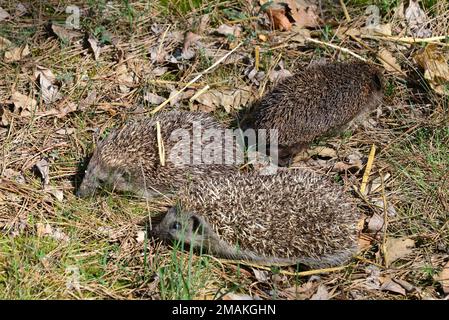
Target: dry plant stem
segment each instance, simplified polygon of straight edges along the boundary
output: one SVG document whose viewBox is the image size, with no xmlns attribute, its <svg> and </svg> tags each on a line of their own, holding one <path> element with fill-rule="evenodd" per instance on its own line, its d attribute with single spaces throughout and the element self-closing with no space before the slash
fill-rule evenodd
<svg viewBox="0 0 449 320">
<path fill-rule="evenodd" d="M 282 269 L 278 272 L 285 275 L 294 276 L 306 276 L 325 273 L 333 272 L 342 270 L 348 267 L 350 265 L 346 265 L 342 266 L 329 268 L 317 269 L 299 272 L 294 272 L 286 271 Z M 229 260 L 217 259 L 224 264 L 241 264 L 247 266 L 265 270 L 269 271 L 273 270 L 269 267 L 265 266 L 251 263 L 246 261 L 238 260 Z"/>
<path fill-rule="evenodd" d="M 360 188 L 360 192 L 363 196 L 365 193 L 366 187 L 371 170 L 374 159 L 376 148 L 374 144 L 373 144 L 371 148 L 367 163 L 364 174 L 362 178 L 362 182 Z"/>
<path fill-rule="evenodd" d="M 439 41 L 447 39 L 449 36 L 438 36 L 427 38 L 422 38 L 404 37 L 384 36 L 366 35 L 362 35 L 362 38 L 367 38 L 369 39 L 380 40 L 398 42 L 409 43 L 407 44 L 422 43 L 431 43 L 438 44 L 444 46 L 449 46 L 449 44 L 441 42 Z"/>
<path fill-rule="evenodd" d="M 161 132 L 160 122 L 158 120 L 156 123 L 157 136 L 158 150 L 160 162 L 161 166 L 165 166 L 165 150 L 162 139 Z"/>
<path fill-rule="evenodd" d="M 318 40 L 307 37 L 306 36 L 306 41 L 309 41 L 318 44 L 330 47 L 335 49 L 349 54 L 362 61 L 366 62 L 367 60 L 359 55 L 350 50 L 349 49 L 337 46 L 330 43 L 323 42 Z"/>
<path fill-rule="evenodd" d="M 255 48 L 255 68 L 258 72 L 259 69 L 260 61 L 260 48 L 261 47 L 257 46 Z"/>
<path fill-rule="evenodd" d="M 218 60 L 211 66 L 199 74 L 193 79 L 188 83 L 180 90 L 175 94 L 163 102 L 150 113 L 154 114 L 160 110 L 171 101 L 181 93 L 184 91 L 191 85 L 197 81 L 204 75 L 214 68 L 222 62 L 229 56 L 239 48 L 243 43 L 244 42 L 240 42 L 235 48 L 228 52 L 228 53 Z"/>
<path fill-rule="evenodd" d="M 211 86 L 207 85 L 205 86 L 194 94 L 189 100 L 191 102 L 192 102 L 196 99 L 202 94 L 206 92 L 210 87 Z"/>
<path fill-rule="evenodd" d="M 345 17 L 347 21 L 347 22 L 351 22 L 351 18 L 349 14 L 345 4 L 343 0 L 340 0 L 340 4 L 343 10 Z"/>
<path fill-rule="evenodd" d="M 381 181 L 382 195 L 383 204 L 384 218 L 383 231 L 382 248 L 382 252 L 384 259 L 385 265 L 386 263 L 385 257 L 386 255 L 386 240 L 387 222 L 388 217 L 387 212 L 387 202 L 385 192 L 384 180 L 382 172 L 379 172 Z M 385 267 L 389 267 L 386 264 Z"/>
</svg>

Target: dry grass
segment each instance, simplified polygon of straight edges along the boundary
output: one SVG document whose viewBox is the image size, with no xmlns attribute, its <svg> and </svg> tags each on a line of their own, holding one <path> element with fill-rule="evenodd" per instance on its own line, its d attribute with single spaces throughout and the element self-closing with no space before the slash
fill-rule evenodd
<svg viewBox="0 0 449 320">
<path fill-rule="evenodd" d="M 106 10 L 104 2 L 92 2 L 89 7 L 81 2 L 31 1 L 29 14 L 1 24 L 0 35 L 19 45 L 28 44 L 32 54 L 18 63 L 0 62 L 0 113 L 8 121 L 0 127 L 0 296 L 5 299 L 100 298 L 130 299 L 219 298 L 229 292 L 252 295 L 265 299 L 309 298 L 318 284 L 325 284 L 334 299 L 403 299 L 442 298 L 441 286 L 433 277 L 449 259 L 449 158 L 448 99 L 436 95 L 429 89 L 410 57 L 410 53 L 420 48 L 415 44 L 405 51 L 395 43 L 389 44 L 407 75 L 415 81 L 405 81 L 402 75 L 388 74 L 385 102 L 375 124 L 368 128 L 359 128 L 318 144 L 331 146 L 337 150 L 337 161 L 344 161 L 348 155 L 358 152 L 366 158 L 373 143 L 378 147 L 371 176 L 388 173 L 392 176 L 380 190 L 369 195 L 360 205 L 365 215 L 384 214 L 383 210 L 372 205 L 372 198 L 384 198 L 396 208 L 397 214 L 388 218 L 387 237 L 407 236 L 415 240 L 416 246 L 412 254 L 386 268 L 382 256 L 382 234 L 368 235 L 371 244 L 342 271 L 321 275 L 319 280 L 309 282 L 309 290 L 304 284 L 309 278 L 288 275 L 279 269 L 265 270 L 268 280 L 262 281 L 250 267 L 166 247 L 140 234 L 149 222 L 148 217 L 163 211 L 171 203 L 164 199 L 143 203 L 128 195 L 105 193 L 93 199 L 83 200 L 76 198 L 73 192 L 79 184 L 86 161 L 95 144 L 110 128 L 136 116 L 148 115 L 155 108 L 142 100 L 144 92 L 156 93 L 167 98 L 173 89 L 180 89 L 200 72 L 212 65 L 213 59 L 203 54 L 183 63 L 182 69 L 172 66 L 163 76 L 155 77 L 151 71 L 159 65 L 151 63 L 148 50 L 160 46 L 160 36 L 155 36 L 150 26 L 180 33 L 197 25 L 205 12 L 210 15 L 210 28 L 239 19 L 244 28 L 242 39 L 225 38 L 205 33 L 202 40 L 228 52 L 238 41 L 245 40 L 239 52 L 251 58 L 255 44 L 260 45 L 260 69 L 269 70 L 281 56 L 287 69 L 301 68 L 317 58 L 348 59 L 349 55 L 326 46 L 283 44 L 286 34 L 261 30 L 252 18 L 257 13 L 247 1 L 164 1 L 155 2 L 139 1 L 118 3 Z M 38 98 L 38 112 L 54 108 L 58 110 L 72 102 L 78 106 L 78 111 L 62 116 L 38 116 L 24 117 L 12 112 L 11 95 L 13 90 L 39 98 L 39 86 L 33 75 L 35 64 L 50 68 L 57 77 L 63 98 L 49 106 Z M 81 41 L 66 42 L 48 34 L 46 27 L 49 20 L 64 21 L 66 5 L 77 5 L 101 14 L 81 18 L 83 29 L 103 39 L 105 44 L 97 61 Z M 319 40 L 347 48 L 371 61 L 376 61 L 375 53 L 378 46 L 387 44 L 365 38 L 362 45 L 350 38 L 339 39 L 332 31 L 347 24 L 340 7 L 334 6 L 327 14 L 336 13 L 336 25 L 316 31 Z M 254 97 L 259 89 L 242 76 L 245 65 L 242 61 L 228 65 L 221 65 L 192 86 L 198 90 L 206 85 L 220 89 L 252 85 Z M 412 287 L 405 296 L 368 286 L 368 278 L 372 268 L 377 268 L 381 277 L 407 281 Z M 42 181 L 32 168 L 44 156 L 50 164 L 50 186 L 63 191 L 64 199 L 60 201 L 42 187 Z M 318 169 L 351 189 L 360 187 L 364 170 L 333 172 L 325 166 Z M 447 31 L 448 6 L 439 1 L 433 10 L 436 16 L 431 25 L 436 36 Z M 346 6 L 352 19 L 351 26 L 361 26 L 365 1 L 348 1 Z M 124 63 L 136 78 L 125 93 L 120 89 L 117 68 Z M 182 40 L 168 37 L 163 46 L 168 53 L 182 46 Z M 219 107 L 213 114 L 221 121 L 231 123 L 232 116 Z M 83 104 L 84 99 L 94 90 L 97 96 L 93 105 Z M 257 32 L 275 37 L 265 43 L 254 37 Z M 13 13 L 16 1 L 7 1 L 1 7 Z M 246 18 L 232 16 L 225 8 L 245 12 Z M 387 20 L 392 18 L 392 6 L 381 7 Z M 108 30 L 118 42 L 115 46 L 108 43 Z M 71 134 L 59 134 L 58 129 L 75 129 Z M 186 100 L 179 108 L 189 108 Z"/>
</svg>

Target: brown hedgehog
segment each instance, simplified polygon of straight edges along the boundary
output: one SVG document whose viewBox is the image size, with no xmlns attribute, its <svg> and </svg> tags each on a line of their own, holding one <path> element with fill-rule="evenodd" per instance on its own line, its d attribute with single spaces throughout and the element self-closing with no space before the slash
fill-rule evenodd
<svg viewBox="0 0 449 320">
<path fill-rule="evenodd" d="M 180 207 L 173 207 L 149 233 L 165 241 L 178 241 L 194 248 L 226 259 L 245 260 L 262 264 L 271 264 L 282 265 L 301 264 L 314 268 L 329 267 L 345 263 L 357 249 L 357 223 L 360 217 L 355 201 L 339 186 L 330 182 L 327 178 L 309 172 L 297 170 L 281 170 L 278 174 L 261 176 L 254 173 L 243 175 L 238 173 L 214 178 L 206 178 L 183 188 L 180 192 Z"/>
<path fill-rule="evenodd" d="M 354 61 L 345 63 L 339 62 L 327 63 L 314 65 L 301 71 L 293 76 L 285 79 L 278 84 L 266 95 L 244 112 L 240 125 L 243 130 L 250 129 L 278 129 L 279 164 L 283 165 L 288 164 L 290 158 L 309 145 L 315 138 L 325 135 L 334 134 L 343 129 L 352 121 L 359 118 L 379 105 L 383 96 L 382 89 L 382 75 L 379 69 L 368 63 Z"/>
<path fill-rule="evenodd" d="M 233 172 L 239 169 L 233 156 L 237 156 L 235 144 L 225 143 L 223 137 L 216 141 L 219 147 L 213 155 L 218 157 L 206 160 L 204 151 L 212 140 L 205 133 L 212 132 L 224 134 L 224 127 L 206 113 L 197 112 L 171 111 L 160 113 L 151 118 L 130 122 L 121 128 L 110 133 L 108 137 L 99 143 L 91 158 L 83 180 L 76 195 L 83 197 L 92 195 L 99 186 L 107 186 L 119 191 L 130 191 L 146 198 L 172 192 L 185 183 L 200 176 L 208 176 Z M 156 122 L 160 123 L 162 141 L 165 149 L 165 166 L 161 164 L 158 148 Z"/>
</svg>

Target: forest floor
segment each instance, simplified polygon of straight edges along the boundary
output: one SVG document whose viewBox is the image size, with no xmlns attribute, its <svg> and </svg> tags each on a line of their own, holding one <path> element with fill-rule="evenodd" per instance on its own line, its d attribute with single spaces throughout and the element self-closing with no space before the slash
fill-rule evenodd
<svg viewBox="0 0 449 320">
<path fill-rule="evenodd" d="M 248 0 L 173 0 L 145 1 L 107 1 L 3 1 L 0 12 L 0 299 L 174 299 L 238 299 L 447 299 L 449 289 L 449 237 L 449 93 L 448 54 L 449 6 L 447 1 L 424 1 L 421 6 L 427 14 L 423 41 L 412 42 L 409 37 L 411 23 L 401 12 L 399 1 L 345 1 L 345 11 L 339 1 L 322 1 L 321 8 L 303 9 L 303 1 L 289 1 L 283 12 L 274 10 L 275 22 L 268 19 L 267 6 Z M 164 198 L 143 202 L 129 195 L 106 192 L 89 199 L 79 199 L 74 194 L 81 181 L 88 158 L 98 141 L 112 128 L 132 117 L 147 115 L 166 99 L 185 87 L 187 83 L 237 46 L 235 52 L 171 101 L 164 109 L 200 110 L 211 113 L 221 122 L 229 124 L 234 114 L 270 89 L 276 80 L 316 61 L 357 59 L 356 55 L 378 65 L 385 73 L 385 96 L 382 104 L 363 125 L 330 139 L 317 141 L 308 153 L 297 159 L 292 166 L 309 166 L 342 184 L 359 199 L 364 218 L 361 222 L 360 251 L 350 263 L 337 270 L 295 274 L 289 269 L 250 266 L 176 250 L 146 237 L 148 218 L 164 211 L 172 203 Z M 376 149 L 365 190 L 360 191 L 370 152 L 374 145 Z M 80 14 L 79 29 L 66 28 L 67 20 L 76 24 L 77 7 Z M 379 20 L 376 32 L 366 28 L 377 16 Z M 210 88 L 198 97 L 190 98 L 207 84 Z M 371 3 L 377 4 L 378 11 L 366 8 Z M 305 27 L 299 24 L 309 19 Z"/>
</svg>

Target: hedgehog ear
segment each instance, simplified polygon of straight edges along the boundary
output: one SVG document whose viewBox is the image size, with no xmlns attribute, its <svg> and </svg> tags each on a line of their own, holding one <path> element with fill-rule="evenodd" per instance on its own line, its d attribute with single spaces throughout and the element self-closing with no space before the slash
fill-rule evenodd
<svg viewBox="0 0 449 320">
<path fill-rule="evenodd" d="M 192 231 L 194 232 L 198 232 L 200 228 L 201 224 L 201 222 L 199 218 L 195 215 L 192 215 L 190 218 L 192 227 Z"/>
<path fill-rule="evenodd" d="M 381 90 L 382 88 L 382 82 L 381 75 L 377 73 L 373 74 L 373 81 L 376 87 L 376 89 Z"/>
</svg>

